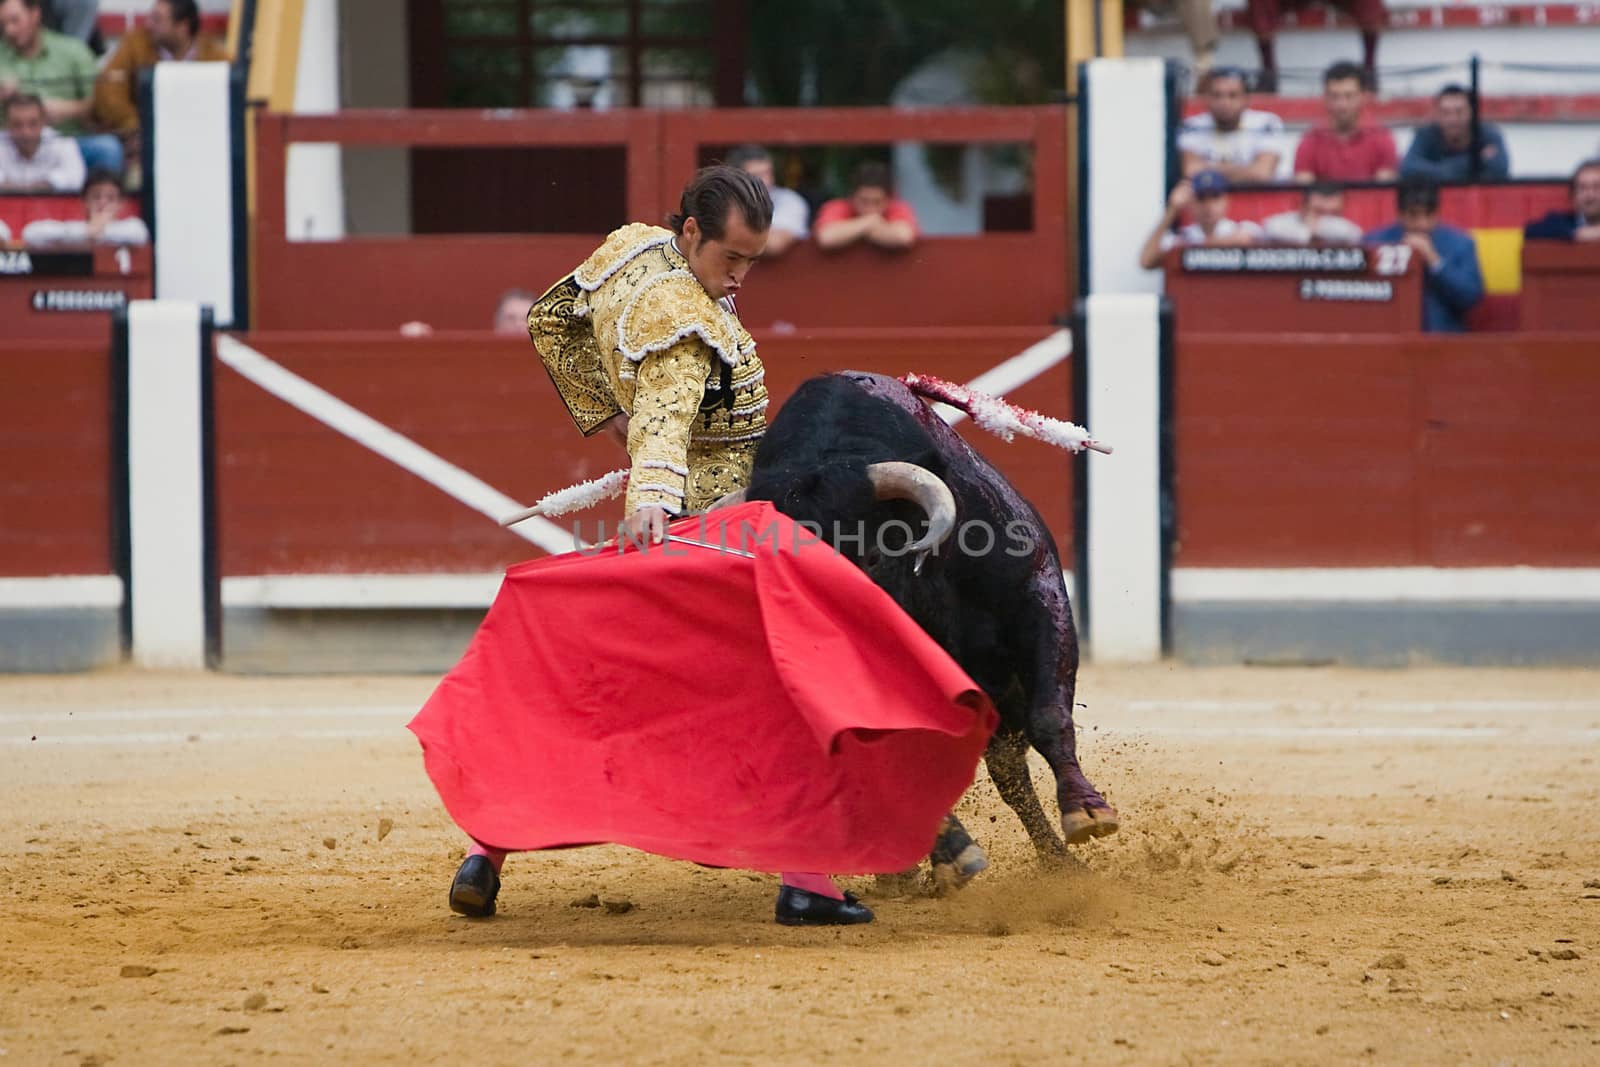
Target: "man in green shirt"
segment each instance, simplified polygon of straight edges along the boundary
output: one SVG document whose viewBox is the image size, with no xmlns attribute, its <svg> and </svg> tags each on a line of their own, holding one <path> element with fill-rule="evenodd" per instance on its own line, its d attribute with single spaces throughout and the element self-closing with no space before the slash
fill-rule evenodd
<svg viewBox="0 0 1600 1067">
<path fill-rule="evenodd" d="M 121 140 L 112 135 L 96 134 L 89 128 L 97 66 L 91 51 L 79 40 L 43 28 L 42 0 L 0 0 L 0 97 L 0 104 L 6 104 L 18 93 L 34 93 L 44 100 L 46 122 L 62 134 L 76 138 L 89 169 L 104 168 L 120 174 L 123 164 Z"/>
</svg>

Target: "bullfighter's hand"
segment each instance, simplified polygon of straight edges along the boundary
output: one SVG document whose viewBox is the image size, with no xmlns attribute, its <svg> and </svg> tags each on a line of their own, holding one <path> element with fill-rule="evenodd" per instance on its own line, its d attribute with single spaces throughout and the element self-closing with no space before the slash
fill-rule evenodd
<svg viewBox="0 0 1600 1067">
<path fill-rule="evenodd" d="M 1574 241 L 1591 242 L 1600 241 L 1600 224 L 1593 224 L 1577 228 L 1574 232 Z"/>
<path fill-rule="evenodd" d="M 628 542 L 655 545 L 664 542 L 668 515 L 665 509 L 655 506 L 644 506 L 635 511 L 625 522 L 623 528 L 623 538 Z"/>
</svg>

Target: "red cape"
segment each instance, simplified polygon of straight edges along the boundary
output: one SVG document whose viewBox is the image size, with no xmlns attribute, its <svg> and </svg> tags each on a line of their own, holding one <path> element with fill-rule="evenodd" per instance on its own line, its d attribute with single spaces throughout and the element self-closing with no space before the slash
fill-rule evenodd
<svg viewBox="0 0 1600 1067">
<path fill-rule="evenodd" d="M 575 553 L 514 566 L 469 648 L 409 726 L 423 744 L 427 771 L 451 816 L 474 839 L 497 848 L 525 850 L 610 842 L 704 864 L 752 869 L 864 873 L 903 870 L 927 853 L 942 817 L 966 790 L 998 718 L 986 697 L 957 664 L 856 567 L 767 504 L 757 503 L 675 523 L 670 533 L 734 551 L 671 542 L 645 551 Z"/>
</svg>

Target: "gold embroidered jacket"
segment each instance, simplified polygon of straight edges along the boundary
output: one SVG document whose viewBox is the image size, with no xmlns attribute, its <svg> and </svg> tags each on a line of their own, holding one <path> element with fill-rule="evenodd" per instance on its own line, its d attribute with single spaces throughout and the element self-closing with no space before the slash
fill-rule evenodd
<svg viewBox="0 0 1600 1067">
<path fill-rule="evenodd" d="M 626 513 L 654 504 L 675 513 L 703 509 L 722 495 L 747 485 L 757 442 L 764 433 L 767 395 L 753 339 L 726 304 L 713 300 L 690 271 L 667 229 L 632 223 L 612 233 L 583 264 L 545 293 L 529 310 L 529 329 L 533 343 L 579 430 L 587 436 L 618 412 L 629 415 L 628 449 L 632 462 L 626 501 Z"/>
</svg>

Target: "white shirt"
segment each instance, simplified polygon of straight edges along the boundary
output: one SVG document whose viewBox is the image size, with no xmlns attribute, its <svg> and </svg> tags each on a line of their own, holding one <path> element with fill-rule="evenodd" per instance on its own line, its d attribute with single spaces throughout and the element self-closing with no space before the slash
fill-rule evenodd
<svg viewBox="0 0 1600 1067">
<path fill-rule="evenodd" d="M 1263 224 L 1264 232 L 1270 241 L 1285 244 L 1309 244 L 1313 239 L 1333 243 L 1358 244 L 1363 240 L 1363 230 L 1356 223 L 1338 216 L 1324 216 L 1319 218 L 1315 231 L 1307 224 L 1298 211 L 1291 211 L 1268 217 Z"/>
<path fill-rule="evenodd" d="M 25 245 L 34 248 L 57 246 L 81 246 L 90 244 L 88 221 L 37 220 L 24 227 L 21 236 Z M 105 244 L 142 246 L 149 242 L 149 234 L 144 222 L 135 216 L 116 220 L 108 224 L 101 233 L 98 243 Z"/>
<path fill-rule="evenodd" d="M 85 163 L 75 139 L 61 135 L 47 127 L 42 132 L 40 143 L 32 159 L 24 158 L 8 133 L 0 132 L 0 186 L 25 187 L 44 181 L 52 191 L 76 194 L 81 190 L 86 176 Z"/>
<path fill-rule="evenodd" d="M 1163 252 L 1182 245 L 1201 245 L 1210 240 L 1222 238 L 1230 238 L 1243 233 L 1254 239 L 1261 239 L 1263 231 L 1260 226 L 1250 221 L 1237 222 L 1228 218 L 1222 218 L 1217 224 L 1213 233 L 1209 237 L 1198 223 L 1190 223 L 1180 228 L 1178 232 L 1164 234 L 1159 245 Z"/>
<path fill-rule="evenodd" d="M 803 197 L 793 190 L 775 186 L 769 190 L 774 209 L 771 228 L 788 232 L 802 238 L 807 235 L 809 227 L 809 206 Z"/>
<path fill-rule="evenodd" d="M 1218 132 L 1212 115 L 1207 112 L 1188 118 L 1182 123 L 1177 143 L 1181 151 L 1190 152 L 1213 164 L 1225 163 L 1246 166 L 1262 153 L 1283 154 L 1284 124 L 1278 116 L 1268 112 L 1246 109 L 1241 115 L 1238 126 L 1232 131 Z"/>
</svg>

